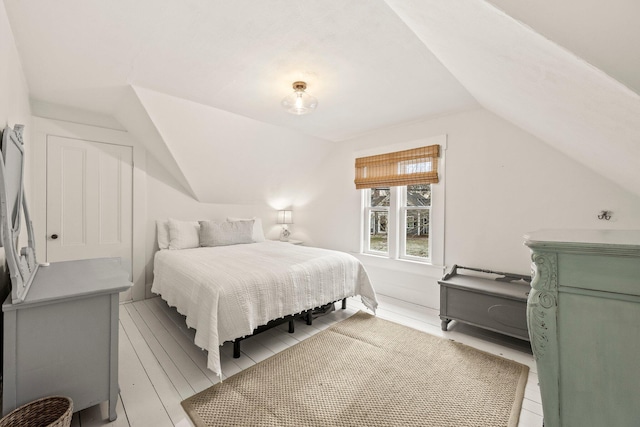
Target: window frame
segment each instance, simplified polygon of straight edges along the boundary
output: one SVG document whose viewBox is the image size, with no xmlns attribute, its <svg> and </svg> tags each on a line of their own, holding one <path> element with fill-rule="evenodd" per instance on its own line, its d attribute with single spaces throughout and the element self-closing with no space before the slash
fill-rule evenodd
<svg viewBox="0 0 640 427">
<path fill-rule="evenodd" d="M 372 189 L 368 188 L 362 190 L 363 196 L 363 253 L 379 256 L 392 259 L 400 259 L 426 263 L 431 263 L 432 259 L 432 242 L 431 235 L 433 222 L 431 220 L 431 206 L 407 206 L 407 186 L 396 186 L 394 187 L 379 187 L 382 188 L 389 188 L 390 192 L 390 201 L 389 206 L 371 206 L 371 195 Z M 409 210 L 423 210 L 428 211 L 430 216 L 429 227 L 429 238 L 428 257 L 419 257 L 406 254 L 406 212 Z M 381 212 L 387 212 L 388 219 L 387 232 L 387 252 L 384 252 L 371 249 L 371 213 L 376 211 Z"/>
<path fill-rule="evenodd" d="M 354 153 L 354 158 L 373 155 L 402 150 L 428 145 L 440 144 L 440 156 L 438 160 L 438 170 L 439 182 L 431 186 L 431 196 L 429 230 L 429 258 L 406 256 L 400 258 L 399 254 L 406 252 L 406 247 L 400 252 L 400 243 L 397 230 L 388 240 L 388 253 L 377 251 L 371 251 L 369 247 L 370 213 L 370 189 L 364 188 L 359 190 L 361 197 L 361 224 L 360 253 L 365 256 L 370 256 L 374 259 L 382 261 L 381 266 L 385 265 L 392 266 L 386 262 L 407 262 L 432 267 L 439 273 L 444 266 L 445 234 L 446 178 L 446 152 L 448 147 L 447 134 L 442 134 L 423 139 L 359 150 Z M 393 202 L 396 198 L 391 198 L 388 222 L 396 224 L 400 221 L 400 211 L 397 206 L 393 209 Z M 390 187 L 391 191 L 399 191 L 397 187 Z M 403 228 L 407 225 L 403 221 Z"/>
<path fill-rule="evenodd" d="M 432 255 L 432 242 L 431 235 L 432 231 L 431 210 L 431 206 L 407 206 L 407 200 L 408 186 L 399 187 L 401 195 L 399 210 L 398 233 L 399 243 L 398 259 L 403 259 L 420 262 L 431 263 Z M 429 212 L 429 232 L 428 257 L 420 257 L 406 254 L 407 244 L 406 234 L 407 222 L 407 210 L 423 210 Z"/>
<path fill-rule="evenodd" d="M 374 255 L 387 256 L 389 255 L 389 239 L 390 241 L 389 224 L 390 222 L 388 218 L 387 226 L 387 252 L 378 251 L 371 249 L 371 241 L 370 237 L 371 233 L 371 212 L 386 212 L 389 218 L 390 212 L 390 207 L 374 207 L 370 206 L 371 193 L 371 189 L 367 189 L 368 194 L 369 202 L 368 206 L 365 206 L 365 227 L 366 235 L 369 236 L 364 243 L 365 243 L 365 248 L 364 252 Z"/>
</svg>

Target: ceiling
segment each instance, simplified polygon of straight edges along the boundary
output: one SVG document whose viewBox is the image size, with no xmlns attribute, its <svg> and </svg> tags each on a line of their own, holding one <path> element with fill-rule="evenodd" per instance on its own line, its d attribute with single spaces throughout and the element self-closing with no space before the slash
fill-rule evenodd
<svg viewBox="0 0 640 427">
<path fill-rule="evenodd" d="M 169 138 L 150 103 L 152 98 L 178 109 L 208 110 L 203 116 L 214 117 L 224 126 L 226 112 L 326 141 L 341 141 L 386 127 L 480 106 L 497 114 L 625 188 L 640 195 L 640 49 L 640 27 L 633 22 L 640 14 L 640 3 L 635 0 L 565 0 L 556 3 L 525 0 L 277 0 L 172 0 L 4 0 L 32 99 L 107 114 L 125 123 L 134 98 L 139 113 L 150 117 L 164 145 L 168 167 L 186 170 L 194 166 L 169 157 L 183 141 Z M 290 116 L 279 104 L 295 80 L 306 80 L 309 92 L 320 100 L 316 111 L 306 116 Z M 197 185 L 183 172 L 182 176 L 197 193 Z M 163 123 L 176 115 L 164 115 Z M 136 125 L 131 118 L 126 128 Z"/>
<path fill-rule="evenodd" d="M 572 52 L 579 57 L 608 74 L 634 91 L 640 94 L 640 51 L 637 47 L 640 42 L 640 26 L 637 21 L 640 16 L 640 2 L 636 0 L 572 0 L 550 1 L 512 0 L 487 0 L 493 5 L 532 28 L 540 34 Z"/>
<path fill-rule="evenodd" d="M 158 0 L 55 0 L 6 0 L 5 4 L 21 57 L 32 98 L 113 115 L 126 85 L 134 85 L 207 105 L 268 123 L 293 129 L 329 140 L 341 140 L 381 127 L 477 106 L 473 98 L 414 34 L 382 0 L 265 1 L 243 0 L 194 0 L 180 1 Z M 308 82 L 308 92 L 320 101 L 314 114 L 294 117 L 280 107 L 281 99 L 293 91 L 291 85 L 296 79 Z"/>
</svg>

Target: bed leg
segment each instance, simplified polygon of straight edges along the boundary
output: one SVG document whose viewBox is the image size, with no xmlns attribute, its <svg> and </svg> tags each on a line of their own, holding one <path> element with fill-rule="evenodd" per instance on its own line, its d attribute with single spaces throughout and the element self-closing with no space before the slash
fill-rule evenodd
<svg viewBox="0 0 640 427">
<path fill-rule="evenodd" d="M 314 310 L 308 310 L 306 314 L 306 324 L 308 325 L 312 325 L 313 317 L 312 315 L 313 311 Z"/>
<path fill-rule="evenodd" d="M 240 358 L 240 339 L 236 339 L 233 343 L 233 358 Z"/>
<path fill-rule="evenodd" d="M 293 333 L 295 332 L 294 327 L 294 320 L 292 319 L 290 319 L 288 323 L 289 325 L 288 331 L 289 333 Z"/>
<path fill-rule="evenodd" d="M 344 298 L 342 301 L 342 308 L 343 310 L 347 308 L 347 298 Z"/>
</svg>

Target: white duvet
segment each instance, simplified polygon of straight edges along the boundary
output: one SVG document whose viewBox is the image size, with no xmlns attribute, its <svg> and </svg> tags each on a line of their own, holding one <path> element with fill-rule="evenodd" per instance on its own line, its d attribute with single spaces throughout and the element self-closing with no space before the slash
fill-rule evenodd
<svg viewBox="0 0 640 427">
<path fill-rule="evenodd" d="M 367 274 L 359 260 L 347 253 L 270 241 L 259 243 L 177 250 L 163 250 L 156 253 L 154 265 L 154 278 L 152 290 L 185 316 L 187 325 L 196 329 L 195 344 L 208 351 L 208 368 L 221 376 L 219 346 L 225 342 L 251 334 L 255 328 L 275 319 L 300 312 L 351 296 L 360 295 L 365 306 L 375 312 L 377 305 L 376 296 Z"/>
</svg>

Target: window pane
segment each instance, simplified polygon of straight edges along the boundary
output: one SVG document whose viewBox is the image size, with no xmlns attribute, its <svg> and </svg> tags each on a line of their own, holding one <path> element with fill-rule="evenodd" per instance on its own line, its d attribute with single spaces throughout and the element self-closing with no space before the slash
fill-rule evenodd
<svg viewBox="0 0 640 427">
<path fill-rule="evenodd" d="M 431 206 L 431 184 L 418 184 L 416 185 L 411 185 L 407 186 L 407 206 Z"/>
<path fill-rule="evenodd" d="M 429 215 L 430 211 L 427 209 L 406 210 L 406 255 L 411 256 L 422 257 L 429 258 L 428 248 L 429 250 Z"/>
<path fill-rule="evenodd" d="M 370 216 L 370 235 L 369 248 L 373 251 L 388 252 L 388 212 L 384 211 L 371 211 Z"/>
<path fill-rule="evenodd" d="M 390 188 L 371 188 L 371 207 L 376 207 L 383 206 L 387 207 L 390 206 Z"/>
<path fill-rule="evenodd" d="M 430 172 L 432 171 L 432 163 L 430 158 L 425 158 L 421 159 L 417 159 L 406 161 L 398 162 L 398 174 L 410 174 Z"/>
</svg>

